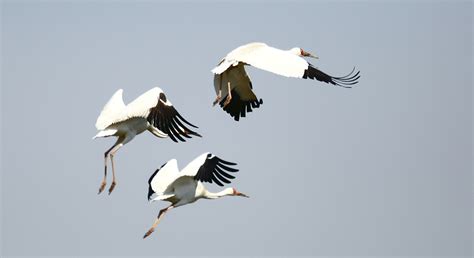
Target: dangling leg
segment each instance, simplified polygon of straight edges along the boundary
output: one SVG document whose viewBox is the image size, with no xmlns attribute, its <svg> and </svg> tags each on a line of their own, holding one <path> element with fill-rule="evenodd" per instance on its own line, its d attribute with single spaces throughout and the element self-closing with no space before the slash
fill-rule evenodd
<svg viewBox="0 0 474 258">
<path fill-rule="evenodd" d="M 224 107 L 228 105 L 232 99 L 230 84 L 230 82 L 228 82 L 228 94 L 225 102 L 224 103 Z"/>
<path fill-rule="evenodd" d="M 100 194 L 104 189 L 106 184 L 107 166 L 107 159 L 110 155 L 111 159 L 113 176 L 113 183 L 115 188 L 115 179 L 114 164 L 112 156 L 113 156 L 118 149 L 122 146 L 125 139 L 124 137 L 119 137 L 114 145 L 108 150 L 104 153 L 104 177 L 101 183 L 98 194 Z M 110 188 L 109 190 L 109 195 L 110 193 Z"/>
<path fill-rule="evenodd" d="M 146 233 L 143 237 L 144 238 L 148 237 L 148 236 L 154 232 L 154 230 L 162 217 L 165 213 L 174 207 L 175 206 L 171 205 L 170 206 L 161 210 L 160 211 L 152 226 Z"/>
<path fill-rule="evenodd" d="M 104 153 L 104 177 L 101 183 L 98 194 L 100 194 L 104 189 L 106 185 L 107 167 L 107 159 L 111 150 L 115 147 L 115 143 L 111 148 Z"/>
<path fill-rule="evenodd" d="M 215 106 L 219 101 L 220 103 L 222 92 L 222 91 L 223 90 L 219 89 L 219 92 L 214 102 L 213 101 L 213 106 Z"/>
<path fill-rule="evenodd" d="M 116 185 L 116 178 L 115 173 L 114 162 L 113 158 L 116 151 L 118 151 L 119 148 L 123 146 L 123 144 L 122 143 L 118 143 L 111 151 L 110 154 L 110 158 L 112 166 L 112 171 L 113 177 L 111 185 L 108 191 L 109 191 L 109 196 L 114 189 Z"/>
</svg>

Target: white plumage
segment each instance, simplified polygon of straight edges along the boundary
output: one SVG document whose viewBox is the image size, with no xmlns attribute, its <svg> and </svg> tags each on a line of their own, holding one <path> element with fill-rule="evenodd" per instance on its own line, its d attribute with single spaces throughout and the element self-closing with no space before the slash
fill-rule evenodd
<svg viewBox="0 0 474 258">
<path fill-rule="evenodd" d="M 123 101 L 123 96 L 122 98 L 123 91 L 121 88 L 114 93 L 110 99 L 106 104 L 100 114 L 97 120 L 95 125 L 97 129 L 101 131 L 105 129 L 110 125 L 119 121 L 115 120 L 122 119 L 126 119 L 126 107 Z"/>
<path fill-rule="evenodd" d="M 305 70 L 308 68 L 308 63 L 302 58 L 298 56 L 299 53 L 294 54 L 294 50 L 299 52 L 299 49 L 286 51 L 275 48 L 262 43 L 251 43 L 239 47 L 229 53 L 221 64 L 211 71 L 215 74 L 221 74 L 231 66 L 235 66 L 240 62 L 277 74 L 288 77 L 302 78 Z"/>
<path fill-rule="evenodd" d="M 221 186 L 225 183 L 230 183 L 230 179 L 236 178 L 229 173 L 233 173 L 239 170 L 232 167 L 238 164 L 223 160 L 209 153 L 204 153 L 195 159 L 179 172 L 178 165 L 176 159 L 170 160 L 152 174 L 148 182 L 149 186 L 148 194 L 148 198 L 150 202 L 159 200 L 171 202 L 171 205 L 161 210 L 152 227 L 145 233 L 144 238 L 148 237 L 154 230 L 157 225 L 164 214 L 171 209 L 194 202 L 201 198 L 210 199 L 216 199 L 225 196 L 236 196 L 249 197 L 233 188 L 227 188 L 217 193 L 209 192 L 201 182 L 215 183 Z"/>
<path fill-rule="evenodd" d="M 266 71 L 287 77 L 309 79 L 314 79 L 341 87 L 349 88 L 358 82 L 359 77 L 359 72 L 353 74 L 354 70 L 346 76 L 338 77 L 331 76 L 319 70 L 306 61 L 303 57 L 307 57 L 318 58 L 298 47 L 293 48 L 289 50 L 281 50 L 259 42 L 243 45 L 233 50 L 211 71 L 215 74 L 214 79 L 214 85 L 217 96 L 213 104 L 218 104 L 237 121 L 241 117 L 245 117 L 246 112 L 251 112 L 253 108 L 257 108 L 263 103 L 262 99 L 258 99 L 252 89 L 252 84 L 244 68 L 244 65 L 250 65 Z M 225 99 L 221 98 L 225 95 Z"/>
<path fill-rule="evenodd" d="M 114 136 L 118 137 L 117 141 L 109 150 L 104 153 L 104 163 L 105 167 L 104 174 L 104 178 L 99 189 L 99 194 L 103 191 L 106 184 L 107 166 L 107 160 L 110 156 L 112 166 L 113 180 L 109 190 L 109 195 L 116 185 L 114 163 L 113 158 L 116 151 L 131 140 L 137 135 L 147 130 L 156 136 L 162 138 L 170 137 L 175 142 L 186 140 L 182 137 L 191 138 L 192 135 L 201 137 L 199 134 L 189 129 L 185 124 L 197 128 L 182 117 L 173 106 L 171 102 L 166 97 L 163 91 L 160 88 L 156 87 L 143 94 L 127 105 L 125 105 L 122 98 L 123 90 L 121 89 L 114 93 L 101 112 L 96 122 L 96 127 L 99 132 L 93 138 Z"/>
</svg>

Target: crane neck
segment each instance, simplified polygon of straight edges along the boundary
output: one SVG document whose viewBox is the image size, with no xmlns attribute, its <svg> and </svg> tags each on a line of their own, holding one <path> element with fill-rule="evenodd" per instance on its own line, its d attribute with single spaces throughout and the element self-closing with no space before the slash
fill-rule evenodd
<svg viewBox="0 0 474 258">
<path fill-rule="evenodd" d="M 221 191 L 216 193 L 210 192 L 206 190 L 204 190 L 203 198 L 210 199 L 215 199 L 226 196 L 230 196 L 234 194 L 233 188 L 227 188 Z"/>
</svg>

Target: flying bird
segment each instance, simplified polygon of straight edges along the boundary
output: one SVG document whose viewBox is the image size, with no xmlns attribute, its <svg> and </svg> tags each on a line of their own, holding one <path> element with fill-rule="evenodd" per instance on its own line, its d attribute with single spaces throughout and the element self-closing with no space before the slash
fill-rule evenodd
<svg viewBox="0 0 474 258">
<path fill-rule="evenodd" d="M 210 153 L 204 153 L 195 159 L 179 172 L 176 159 L 173 159 L 164 164 L 161 168 L 156 170 L 149 179 L 148 201 L 153 202 L 159 200 L 171 202 L 171 205 L 159 211 L 159 213 L 151 228 L 146 233 L 143 238 L 148 237 L 153 231 L 165 213 L 174 208 L 184 205 L 192 203 L 202 198 L 207 199 L 215 199 L 226 196 L 236 196 L 249 197 L 233 188 L 229 187 L 217 193 L 209 192 L 201 182 L 215 183 L 221 187 L 225 183 L 230 183 L 230 179 L 236 178 L 227 172 L 237 172 L 238 169 L 231 167 L 238 164 L 223 160 L 216 156 Z"/>
<path fill-rule="evenodd" d="M 143 94 L 127 105 L 124 104 L 122 96 L 123 90 L 121 89 L 117 90 L 104 107 L 96 121 L 96 127 L 99 132 L 93 138 L 114 136 L 118 138 L 114 145 L 104 153 L 104 162 L 105 168 L 104 173 L 104 177 L 99 189 L 99 195 L 104 189 L 106 184 L 107 168 L 107 161 L 109 157 L 112 165 L 113 180 L 109 189 L 109 195 L 116 185 L 115 168 L 113 159 L 114 155 L 121 147 L 129 142 L 137 135 L 147 130 L 157 137 L 162 138 L 168 137 L 175 142 L 186 140 L 183 138 L 191 138 L 192 135 L 201 137 L 201 135 L 188 128 L 185 124 L 195 128 L 198 128 L 190 123 L 181 116 L 160 88 L 156 87 Z"/>
<path fill-rule="evenodd" d="M 212 71 L 214 74 L 214 85 L 217 96 L 212 105 L 218 104 L 237 121 L 242 117 L 246 117 L 246 112 L 252 112 L 252 108 L 259 108 L 263 103 L 263 99 L 258 99 L 253 91 L 252 84 L 249 77 L 244 69 L 244 65 L 250 65 L 282 76 L 307 79 L 314 79 L 334 85 L 346 88 L 350 88 L 359 81 L 359 71 L 354 74 L 355 68 L 348 75 L 340 77 L 331 76 L 321 71 L 306 61 L 303 57 L 319 58 L 298 47 L 293 48 L 289 50 L 281 50 L 267 45 L 263 43 L 248 43 L 229 52 Z"/>
</svg>

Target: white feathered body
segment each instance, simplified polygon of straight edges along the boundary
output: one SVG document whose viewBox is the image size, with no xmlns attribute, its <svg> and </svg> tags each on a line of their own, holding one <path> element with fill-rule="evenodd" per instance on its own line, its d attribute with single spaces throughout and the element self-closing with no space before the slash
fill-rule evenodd
<svg viewBox="0 0 474 258">
<path fill-rule="evenodd" d="M 186 167 L 179 171 L 177 161 L 176 159 L 170 160 L 157 171 L 155 173 L 149 183 L 151 188 L 153 189 L 153 194 L 149 198 L 149 202 L 160 200 L 172 202 L 174 207 L 176 207 L 194 202 L 202 198 L 212 199 L 223 195 L 232 193 L 232 189 L 225 189 L 218 193 L 212 193 L 208 192 L 203 183 L 195 179 L 195 177 L 200 168 L 205 163 L 209 153 L 204 153 L 191 161 Z"/>
<path fill-rule="evenodd" d="M 97 120 L 96 127 L 99 131 L 97 135 L 94 138 L 111 136 L 126 137 L 124 143 L 125 144 L 139 134 L 140 134 L 146 130 L 148 130 L 158 137 L 164 138 L 168 135 L 152 126 L 146 119 L 152 107 L 156 104 L 159 94 L 163 92 L 160 88 L 156 87 L 143 94 L 127 105 L 124 104 L 123 99 L 123 90 L 121 89 L 114 93 L 113 95 L 104 107 Z M 171 104 L 168 99 L 167 104 Z"/>
<path fill-rule="evenodd" d="M 202 195 L 205 189 L 201 182 L 194 180 L 193 177 L 206 158 L 207 153 L 204 153 L 195 159 L 179 172 L 177 160 L 173 159 L 167 162 L 158 172 L 151 183 L 155 192 L 150 199 L 149 201 L 164 200 L 174 203 L 178 202 L 175 200 L 188 200 L 194 202 L 197 197 Z"/>
</svg>

